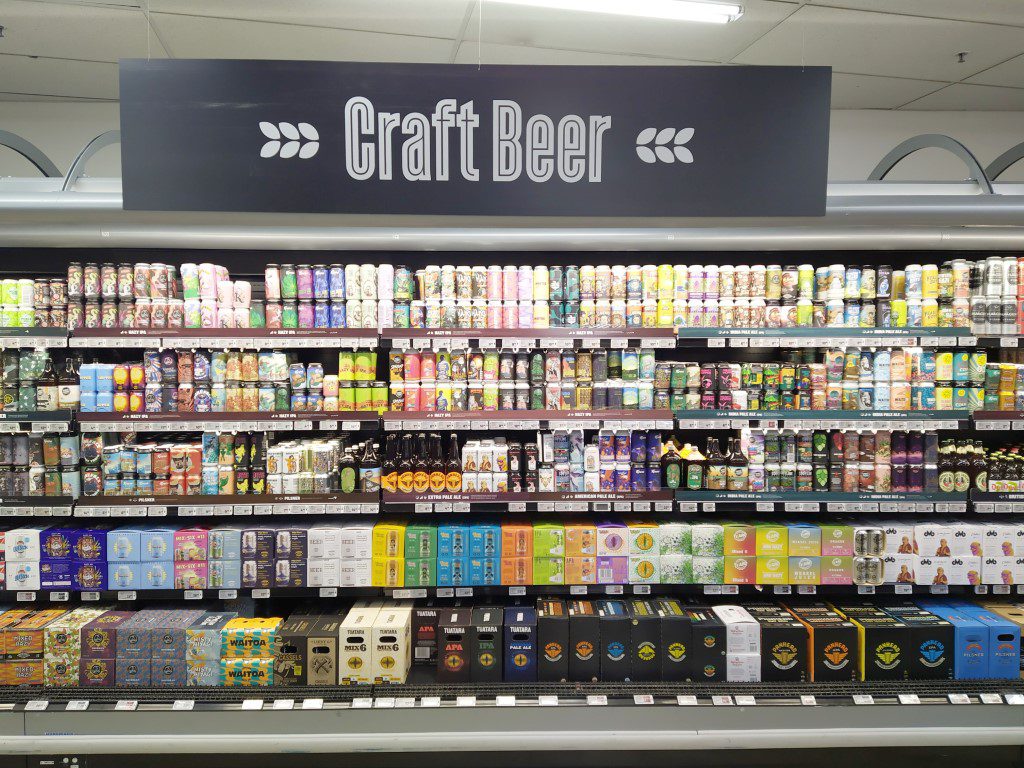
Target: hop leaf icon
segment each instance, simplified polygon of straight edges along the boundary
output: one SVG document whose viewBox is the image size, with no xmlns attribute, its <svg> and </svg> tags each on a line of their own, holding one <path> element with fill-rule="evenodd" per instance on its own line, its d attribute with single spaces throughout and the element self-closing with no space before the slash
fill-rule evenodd
<svg viewBox="0 0 1024 768">
<path fill-rule="evenodd" d="M 639 158 L 645 163 L 653 164 L 659 161 L 670 164 L 676 161 L 683 163 L 692 163 L 694 159 L 690 150 L 684 146 L 692 137 L 694 133 L 694 128 L 685 128 L 677 130 L 670 127 L 659 130 L 653 127 L 642 129 L 636 139 L 636 151 Z M 656 144 L 653 149 L 648 145 L 652 143 Z"/>
<path fill-rule="evenodd" d="M 297 156 L 301 159 L 308 159 L 317 154 L 319 147 L 319 138 L 318 131 L 309 123 L 301 122 L 296 125 L 287 122 L 273 123 L 262 121 L 259 125 L 260 130 L 268 140 L 262 147 L 260 153 L 261 158 L 281 157 L 283 160 Z"/>
</svg>

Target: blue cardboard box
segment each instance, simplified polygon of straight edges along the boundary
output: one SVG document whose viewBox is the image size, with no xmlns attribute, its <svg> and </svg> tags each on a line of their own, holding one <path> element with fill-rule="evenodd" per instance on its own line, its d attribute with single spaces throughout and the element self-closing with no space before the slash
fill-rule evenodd
<svg viewBox="0 0 1024 768">
<path fill-rule="evenodd" d="M 489 523 L 480 523 L 471 525 L 469 532 L 470 537 L 469 552 L 470 558 L 496 558 L 500 560 L 501 554 L 501 543 L 502 535 L 500 525 Z"/>
<path fill-rule="evenodd" d="M 151 561 L 141 563 L 142 589 L 172 589 L 174 584 L 174 562 L 168 558 L 167 560 Z"/>
<path fill-rule="evenodd" d="M 469 554 L 469 526 L 461 524 L 441 524 L 437 530 L 437 543 L 438 559 L 449 559 L 466 558 Z"/>
<path fill-rule="evenodd" d="M 469 558 L 445 558 L 439 557 L 437 561 L 437 586 L 465 586 L 470 584 L 469 563 Z"/>
<path fill-rule="evenodd" d="M 208 560 L 241 560 L 241 528 L 230 526 L 218 526 L 209 530 L 208 545 Z"/>
<path fill-rule="evenodd" d="M 100 591 L 108 589 L 107 572 L 107 564 L 103 561 L 91 561 L 71 560 L 71 567 L 72 591 Z"/>
<path fill-rule="evenodd" d="M 40 582 L 40 589 L 47 591 L 57 591 L 70 590 L 72 586 L 72 563 L 68 560 L 49 560 L 40 562 L 39 566 Z"/>
<path fill-rule="evenodd" d="M 144 589 L 143 576 L 144 565 L 138 562 L 114 561 L 107 563 L 107 580 L 108 588 L 112 590 L 139 590 Z"/>
<path fill-rule="evenodd" d="M 212 560 L 208 562 L 208 584 L 210 588 L 225 589 L 241 589 L 241 561 L 237 559 L 230 560 Z"/>
<path fill-rule="evenodd" d="M 506 607 L 504 617 L 504 681 L 509 682 L 537 682 L 537 672 L 536 610 L 530 607 Z"/>
<path fill-rule="evenodd" d="M 922 608 L 949 622 L 954 628 L 954 645 L 953 654 L 955 679 L 984 679 L 988 677 L 989 633 L 987 628 L 974 617 L 949 604 L 928 602 L 920 604 Z"/>
<path fill-rule="evenodd" d="M 141 533 L 139 528 L 123 527 L 106 532 L 106 558 L 108 562 L 141 562 Z"/>
<path fill-rule="evenodd" d="M 139 550 L 140 554 L 140 561 L 173 561 L 174 543 L 174 533 L 175 529 L 167 527 L 141 529 Z"/>
<path fill-rule="evenodd" d="M 500 558 L 496 557 L 471 557 L 469 560 L 469 579 L 468 584 L 475 586 L 501 585 L 501 573 Z"/>
</svg>

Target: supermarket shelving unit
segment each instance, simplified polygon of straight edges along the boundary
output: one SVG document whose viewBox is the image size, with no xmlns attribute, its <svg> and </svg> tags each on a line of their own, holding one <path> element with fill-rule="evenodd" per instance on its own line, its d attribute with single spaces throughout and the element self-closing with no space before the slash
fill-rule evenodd
<svg viewBox="0 0 1024 768">
<path fill-rule="evenodd" d="M 679 749 L 707 765 L 737 751 L 751 765 L 788 762 L 854 764 L 870 749 L 907 765 L 959 751 L 974 763 L 1020 761 L 1024 755 L 1024 683 L 929 682 L 781 685 L 623 683 L 443 686 L 413 683 L 404 686 L 355 688 L 227 689 L 0 689 L 0 755 L 33 755 L 33 766 L 54 755 L 92 765 L 123 765 L 127 755 L 144 756 L 147 765 L 370 765 L 412 762 L 417 753 L 444 753 L 448 765 L 478 764 L 482 753 L 500 753 L 502 762 L 568 763 L 589 756 L 613 763 L 679 761 Z M 1024 184 L 994 183 L 991 192 L 975 182 L 920 184 L 877 182 L 830 184 L 826 217 L 818 219 L 618 221 L 394 217 L 174 214 L 122 212 L 119 179 L 0 179 L 0 253 L 31 252 L 47 264 L 61 264 L 59 249 L 98 249 L 132 255 L 164 251 L 170 260 L 188 249 L 215 249 L 219 260 L 242 267 L 249 251 L 280 252 L 276 260 L 296 259 L 298 250 L 312 251 L 381 252 L 497 252 L 539 262 L 546 252 L 794 252 L 835 251 L 836 261 L 879 257 L 864 252 L 1024 252 Z M 276 515 L 352 515 L 392 510 L 456 512 L 479 508 L 511 511 L 640 511 L 919 512 L 918 503 L 941 513 L 1024 514 L 1024 494 L 973 494 L 964 499 L 762 494 L 757 497 L 683 493 L 544 498 L 323 498 L 197 499 L 193 498 L 3 499 L 0 516 L 39 517 L 71 515 L 108 518 Z M 380 340 L 373 332 L 160 332 L 162 345 L 319 348 L 359 346 L 602 346 L 801 347 L 840 337 L 851 343 L 1016 347 L 1018 337 L 977 337 L 967 333 L 753 331 L 606 333 L 554 330 L 541 333 L 384 331 Z M 568 418 L 599 426 L 705 429 L 797 423 L 931 424 L 931 428 L 1024 429 L 1024 414 L 876 414 L 752 412 L 572 414 Z M 812 591 L 788 585 L 741 589 L 635 585 L 623 587 L 521 587 L 387 591 L 395 597 L 476 596 L 531 597 L 538 594 L 737 594 L 767 597 Z M 324 429 L 461 429 L 482 425 L 473 420 L 424 414 L 388 414 L 378 426 L 377 417 L 353 413 L 275 416 L 246 414 L 237 419 L 245 429 L 305 428 L 308 421 Z M 318 599 L 378 594 L 382 591 L 327 588 L 253 594 L 249 589 L 191 593 L 21 593 L 2 597 L 33 602 L 167 599 L 259 600 L 298 595 Z M 99 331 L 72 334 L 33 331 L 0 344 L 124 348 L 152 346 L 157 334 Z M 562 414 L 519 413 L 479 416 L 489 428 L 526 430 L 558 425 Z M 137 419 L 95 414 L 76 416 L 96 430 L 158 422 L 160 430 L 199 428 L 188 419 Z M 927 587 L 834 588 L 844 595 L 932 593 Z M 30 430 L 38 415 L 4 419 Z M 41 423 L 71 422 L 50 414 Z"/>
</svg>

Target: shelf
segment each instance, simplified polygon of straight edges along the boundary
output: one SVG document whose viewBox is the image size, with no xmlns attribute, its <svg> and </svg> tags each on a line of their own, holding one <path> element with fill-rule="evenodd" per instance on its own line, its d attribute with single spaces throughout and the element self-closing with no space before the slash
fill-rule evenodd
<svg viewBox="0 0 1024 768">
<path fill-rule="evenodd" d="M 915 411 L 782 410 L 684 410 L 674 412 L 680 429 L 708 429 L 742 427 L 754 421 L 778 422 L 779 426 L 793 425 L 801 428 L 904 429 L 956 429 L 970 420 L 970 412 L 953 410 Z"/>
<path fill-rule="evenodd" d="M 317 428 L 323 430 L 357 431 L 361 429 L 376 429 L 380 418 L 377 412 L 346 411 L 326 412 L 297 412 L 157 413 L 142 412 L 134 413 L 80 413 L 77 418 L 84 431 L 107 432 L 130 431 L 134 432 L 201 431 L 297 431 Z"/>
<path fill-rule="evenodd" d="M 68 331 L 63 328 L 34 328 L 0 328 L 0 349 L 33 348 L 37 347 L 54 348 L 68 347 Z"/>
<path fill-rule="evenodd" d="M 235 329 L 230 328 L 194 329 L 102 329 L 78 329 L 72 332 L 69 346 L 84 348 L 134 348 L 151 347 L 189 349 L 199 347 L 222 348 L 343 348 L 366 347 L 376 348 L 379 344 L 377 329 L 347 328 L 280 329 L 257 328 Z"/>
<path fill-rule="evenodd" d="M 672 429 L 674 425 L 672 412 L 667 410 L 606 410 L 600 411 L 578 410 L 518 410 L 512 411 L 435 412 L 421 411 L 397 411 L 387 412 L 382 415 L 385 430 L 460 429 L 491 429 L 510 430 L 547 429 Z"/>
<path fill-rule="evenodd" d="M 82 497 L 75 503 L 74 517 L 110 518 L 125 517 L 229 517 L 279 515 L 333 515 L 376 514 L 380 507 L 380 496 L 376 493 L 356 493 L 350 494 L 335 493 L 331 494 L 281 495 L 155 496 L 132 496 L 128 497 L 108 496 Z"/>
<path fill-rule="evenodd" d="M 722 347 L 727 345 L 735 347 L 814 347 L 837 346 L 911 346 L 919 344 L 923 346 L 952 346 L 960 343 L 965 346 L 976 346 L 976 339 L 967 328 L 850 328 L 846 327 L 806 328 L 680 328 L 676 333 L 681 343 L 705 342 L 708 347 Z"/>
<path fill-rule="evenodd" d="M 729 512 L 741 511 L 740 507 L 760 512 L 871 512 L 894 513 L 967 513 L 967 496 L 953 494 L 895 493 L 792 492 L 754 492 L 677 490 L 675 496 L 681 512 L 717 511 L 720 504 Z"/>
<path fill-rule="evenodd" d="M 980 410 L 973 413 L 974 427 L 980 431 L 1017 431 L 1024 430 L 1024 411 L 988 411 Z"/>
<path fill-rule="evenodd" d="M 383 493 L 382 498 L 384 508 L 389 511 L 413 511 L 417 513 L 439 513 L 476 511 L 541 512 L 630 512 L 673 511 L 672 490 L 650 492 L 506 493 L 459 493 L 449 494 Z"/>
<path fill-rule="evenodd" d="M 616 347 L 675 348 L 676 338 L 673 328 L 625 328 L 619 329 L 577 328 L 467 329 L 424 329 L 386 328 L 381 330 L 381 339 L 390 342 L 394 348 L 426 348 L 449 349 L 454 346 L 492 348 L 511 346 L 521 348 L 572 348 L 578 346 L 585 348 Z"/>
<path fill-rule="evenodd" d="M 74 418 L 74 412 L 68 409 L 62 409 L 53 411 L 39 412 L 0 411 L 0 433 L 26 432 L 41 433 L 52 432 L 63 433 L 69 431 L 71 423 Z"/>
<path fill-rule="evenodd" d="M 72 515 L 74 501 L 73 497 L 23 497 L 9 496 L 0 499 L 0 517 L 68 517 Z"/>
</svg>

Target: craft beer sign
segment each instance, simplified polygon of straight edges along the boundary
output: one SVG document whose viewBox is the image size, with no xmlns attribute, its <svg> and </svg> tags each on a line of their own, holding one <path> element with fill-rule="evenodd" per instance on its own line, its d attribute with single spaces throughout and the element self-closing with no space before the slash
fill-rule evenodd
<svg viewBox="0 0 1024 768">
<path fill-rule="evenodd" d="M 120 66 L 123 195 L 125 209 L 388 214 L 620 216 L 815 216 L 824 214 L 828 148 L 830 69 L 817 67 L 722 67 L 498 66 L 199 60 L 127 61 Z"/>
</svg>

